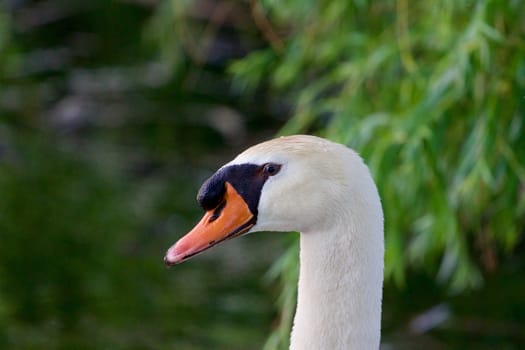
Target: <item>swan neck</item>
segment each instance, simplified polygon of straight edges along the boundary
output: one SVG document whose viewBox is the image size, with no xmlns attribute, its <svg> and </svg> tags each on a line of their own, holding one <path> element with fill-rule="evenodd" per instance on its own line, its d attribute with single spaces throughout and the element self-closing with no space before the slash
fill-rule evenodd
<svg viewBox="0 0 525 350">
<path fill-rule="evenodd" d="M 301 234 L 300 243 L 300 272 L 298 288 L 298 302 L 291 339 L 290 349 L 378 349 L 380 338 L 381 306 L 383 271 L 383 242 L 382 221 L 379 216 L 376 221 L 362 222 L 365 227 L 370 227 L 364 232 L 357 223 L 350 220 L 323 232 L 312 232 Z M 380 221 L 381 227 L 377 226 Z"/>
</svg>

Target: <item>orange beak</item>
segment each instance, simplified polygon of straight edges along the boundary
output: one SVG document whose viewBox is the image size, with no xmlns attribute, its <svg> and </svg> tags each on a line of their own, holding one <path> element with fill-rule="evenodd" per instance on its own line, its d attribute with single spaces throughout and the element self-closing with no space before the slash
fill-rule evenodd
<svg viewBox="0 0 525 350">
<path fill-rule="evenodd" d="M 226 189 L 223 202 L 214 209 L 207 211 L 198 224 L 188 233 L 173 245 L 167 252 L 164 259 L 166 265 L 171 266 L 182 262 L 210 248 L 227 239 L 236 237 L 248 231 L 255 223 L 254 216 L 243 198 L 230 183 L 225 182 Z"/>
</svg>

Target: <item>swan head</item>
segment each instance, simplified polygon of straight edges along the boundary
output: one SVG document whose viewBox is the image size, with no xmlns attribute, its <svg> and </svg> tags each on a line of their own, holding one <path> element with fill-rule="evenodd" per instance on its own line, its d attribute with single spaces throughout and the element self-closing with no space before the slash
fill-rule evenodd
<svg viewBox="0 0 525 350">
<path fill-rule="evenodd" d="M 365 200 L 369 191 L 377 197 L 377 192 L 367 168 L 357 154 L 345 146 L 315 136 L 295 135 L 271 140 L 251 147 L 223 166 L 204 183 L 198 193 L 197 200 L 206 213 L 198 224 L 168 250 L 164 259 L 168 266 L 175 265 L 228 239 L 252 232 L 263 231 L 298 231 L 305 235 L 310 232 L 329 231 L 330 226 L 339 223 L 348 212 L 348 207 L 353 203 L 366 206 Z"/>
</svg>

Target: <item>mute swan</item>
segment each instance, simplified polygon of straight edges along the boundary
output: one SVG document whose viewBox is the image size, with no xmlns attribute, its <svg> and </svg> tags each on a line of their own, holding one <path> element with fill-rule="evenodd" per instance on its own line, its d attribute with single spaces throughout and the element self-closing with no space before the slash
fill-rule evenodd
<svg viewBox="0 0 525 350">
<path fill-rule="evenodd" d="M 308 350 L 353 350 L 379 349 L 384 247 L 382 210 L 377 190 L 368 169 L 357 153 L 342 145 L 315 136 L 297 135 L 275 139 L 251 147 L 222 167 L 201 186 L 197 198 L 206 213 L 195 227 L 168 250 L 164 259 L 168 266 L 178 264 L 227 239 L 258 231 L 300 231 L 300 269 L 297 306 L 289 349 Z"/>
</svg>

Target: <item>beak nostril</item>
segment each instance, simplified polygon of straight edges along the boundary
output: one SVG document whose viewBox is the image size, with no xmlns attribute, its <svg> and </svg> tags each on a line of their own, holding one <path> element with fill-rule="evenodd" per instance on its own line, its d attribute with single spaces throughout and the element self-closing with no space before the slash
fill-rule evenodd
<svg viewBox="0 0 525 350">
<path fill-rule="evenodd" d="M 218 213 L 213 213 L 210 217 L 208 221 L 208 223 L 212 223 L 214 221 L 218 219 L 219 215 Z"/>
<path fill-rule="evenodd" d="M 214 210 L 211 216 L 209 217 L 208 222 L 209 223 L 211 223 L 218 219 L 221 214 L 222 211 L 226 205 L 226 201 L 224 199 Z"/>
</svg>

